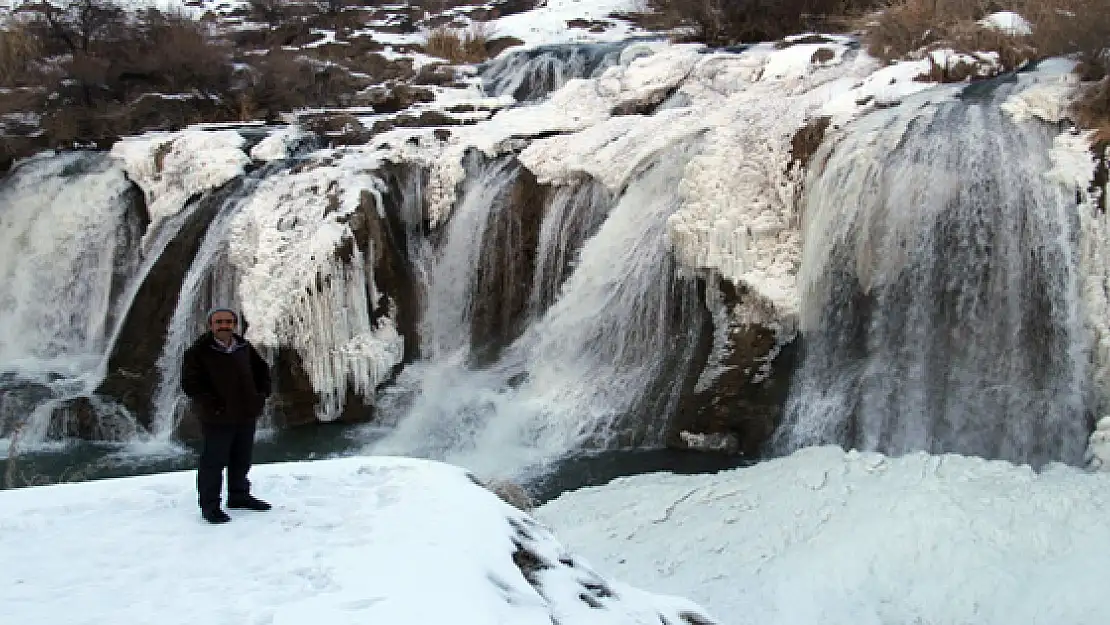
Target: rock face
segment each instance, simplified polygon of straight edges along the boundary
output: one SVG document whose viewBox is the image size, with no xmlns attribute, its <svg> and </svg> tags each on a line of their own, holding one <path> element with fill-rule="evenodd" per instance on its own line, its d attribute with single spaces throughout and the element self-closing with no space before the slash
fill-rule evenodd
<svg viewBox="0 0 1110 625">
<path fill-rule="evenodd" d="M 486 226 L 479 258 L 480 267 L 474 286 L 474 308 L 471 319 L 472 357 L 477 365 L 495 361 L 502 350 L 522 333 L 528 310 L 547 189 L 537 183 L 535 176 L 522 166 L 515 180 L 503 197 L 495 201 L 506 203 L 506 209 L 494 212 Z"/>
<path fill-rule="evenodd" d="M 703 373 L 703 380 L 685 394 L 668 437 L 668 445 L 677 448 L 740 454 L 751 457 L 758 456 L 780 422 L 798 352 L 797 341 L 788 330 L 756 319 L 770 317 L 766 315 L 735 314 L 755 304 L 749 293 L 714 275 L 712 288 L 729 314 L 726 327 L 717 329 L 718 336 L 725 335 L 727 348 L 721 359 L 712 362 L 713 339 L 703 340 L 700 359 L 710 371 Z"/>
</svg>

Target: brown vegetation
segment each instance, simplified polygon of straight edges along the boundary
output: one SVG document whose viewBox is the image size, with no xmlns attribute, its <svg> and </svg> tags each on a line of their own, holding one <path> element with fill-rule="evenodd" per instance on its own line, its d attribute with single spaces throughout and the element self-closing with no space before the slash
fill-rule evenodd
<svg viewBox="0 0 1110 625">
<path fill-rule="evenodd" d="M 724 46 L 748 42 L 768 41 L 803 32 L 833 28 L 844 22 L 844 16 L 853 15 L 873 7 L 877 0 L 647 0 L 654 16 L 643 22 L 659 28 L 671 28 L 686 29 L 688 36 L 681 38 L 719 46 Z"/>
<path fill-rule="evenodd" d="M 8 87 L 19 85 L 29 73 L 29 66 L 41 57 L 41 48 L 39 43 L 22 22 L 14 22 L 4 30 L 0 30 L 0 87 Z"/>
<path fill-rule="evenodd" d="M 425 50 L 427 54 L 448 60 L 453 63 L 474 63 L 483 61 L 489 58 L 487 43 L 492 38 L 492 32 L 488 26 L 480 22 L 475 22 L 467 29 L 459 30 L 444 26 L 438 27 L 429 32 L 425 44 Z"/>
</svg>

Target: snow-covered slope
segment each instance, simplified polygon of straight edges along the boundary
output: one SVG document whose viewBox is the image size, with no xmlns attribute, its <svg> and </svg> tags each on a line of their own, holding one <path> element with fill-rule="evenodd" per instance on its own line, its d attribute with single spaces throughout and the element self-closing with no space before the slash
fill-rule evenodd
<svg viewBox="0 0 1110 625">
<path fill-rule="evenodd" d="M 260 466 L 252 474 L 256 494 L 273 499 L 276 509 L 266 513 L 235 512 L 230 525 L 214 527 L 202 522 L 195 508 L 194 475 L 190 472 L 0 492 L 0 604 L 4 622 L 25 625 L 172 625 L 301 625 L 564 624 L 676 625 L 714 622 L 702 609 L 685 600 L 648 594 L 598 575 L 587 563 L 564 549 L 547 529 L 476 484 L 461 469 L 414 459 L 354 459 Z"/>
<path fill-rule="evenodd" d="M 537 516 L 600 569 L 652 591 L 680 594 L 701 602 L 726 624 L 757 625 L 1097 625 L 1110 622 L 1110 606 L 1104 598 L 1110 575 L 1104 559 L 1110 551 L 1110 476 L 1057 466 L 1038 474 L 1025 467 L 967 457 L 917 454 L 895 459 L 826 447 L 806 449 L 792 456 L 710 476 L 651 475 L 621 478 L 608 485 L 566 494 L 538 509 Z"/>
</svg>

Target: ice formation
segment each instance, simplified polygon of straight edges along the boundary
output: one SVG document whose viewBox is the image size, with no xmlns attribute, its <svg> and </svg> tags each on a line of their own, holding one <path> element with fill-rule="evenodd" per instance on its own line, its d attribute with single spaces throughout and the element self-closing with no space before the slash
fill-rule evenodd
<svg viewBox="0 0 1110 625">
<path fill-rule="evenodd" d="M 380 294 L 374 282 L 372 262 L 376 250 L 358 248 L 351 224 L 356 212 L 370 210 L 380 216 L 380 181 L 373 173 L 380 162 L 355 152 L 274 174 L 261 181 L 229 225 L 229 259 L 239 275 L 238 290 L 245 316 L 249 321 L 252 341 L 265 346 L 290 346 L 298 352 L 319 399 L 316 417 L 326 421 L 340 417 L 348 389 L 367 399 L 373 396 L 375 387 L 389 375 L 393 366 L 401 361 L 404 342 L 388 314 L 371 323 Z"/>
</svg>

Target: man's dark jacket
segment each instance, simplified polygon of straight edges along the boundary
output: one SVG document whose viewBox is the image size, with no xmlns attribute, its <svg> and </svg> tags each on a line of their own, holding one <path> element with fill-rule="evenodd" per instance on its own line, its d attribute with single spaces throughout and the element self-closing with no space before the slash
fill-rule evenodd
<svg viewBox="0 0 1110 625">
<path fill-rule="evenodd" d="M 199 410 L 199 417 L 202 422 L 212 424 L 237 424 L 251 422 L 260 416 L 271 387 L 269 368 L 253 346 L 239 335 L 235 335 L 236 346 L 229 352 L 216 342 L 210 331 L 202 336 L 185 352 L 182 368 L 181 387 L 185 394 L 192 399 Z"/>
</svg>

